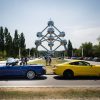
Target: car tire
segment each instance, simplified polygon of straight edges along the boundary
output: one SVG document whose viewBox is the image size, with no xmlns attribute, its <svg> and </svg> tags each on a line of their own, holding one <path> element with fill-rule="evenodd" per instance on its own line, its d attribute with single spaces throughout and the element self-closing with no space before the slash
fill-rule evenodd
<svg viewBox="0 0 100 100">
<path fill-rule="evenodd" d="M 75 76 L 74 75 L 73 71 L 69 70 L 66 70 L 66 72 L 65 70 L 63 74 L 64 78 L 71 79 Z"/>
<path fill-rule="evenodd" d="M 36 73 L 35 72 L 30 70 L 30 71 L 27 72 L 26 77 L 31 80 L 32 78 L 33 80 L 36 76 Z"/>
</svg>

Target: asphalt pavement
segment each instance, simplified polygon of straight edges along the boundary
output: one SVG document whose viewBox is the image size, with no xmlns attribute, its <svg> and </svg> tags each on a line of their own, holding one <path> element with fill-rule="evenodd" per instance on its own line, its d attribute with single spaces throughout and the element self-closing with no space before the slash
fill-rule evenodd
<svg viewBox="0 0 100 100">
<path fill-rule="evenodd" d="M 62 77 L 55 75 L 45 75 L 43 76 L 42 76 L 33 80 L 29 80 L 24 78 L 4 78 L 0 79 L 0 87 L 100 87 L 100 78 L 96 77 L 76 77 L 70 80 L 71 79 L 65 79 Z"/>
</svg>

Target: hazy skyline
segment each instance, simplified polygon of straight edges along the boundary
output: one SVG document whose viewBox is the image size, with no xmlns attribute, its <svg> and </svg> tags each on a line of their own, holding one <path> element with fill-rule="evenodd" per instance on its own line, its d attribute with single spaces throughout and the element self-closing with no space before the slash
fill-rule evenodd
<svg viewBox="0 0 100 100">
<path fill-rule="evenodd" d="M 47 25 L 47 23 L 50 19 L 54 21 L 55 25 L 60 31 L 64 31 L 66 34 L 66 35 L 65 39 L 69 40 L 70 39 L 72 43 L 74 48 L 79 48 L 80 45 L 85 42 L 91 42 L 94 44 L 98 44 L 97 39 L 100 35 L 100 0 L 0 0 L 0 26 L 7 27 L 12 36 L 14 36 L 14 32 L 16 28 L 17 29 L 19 34 L 20 33 L 23 32 L 25 36 L 27 49 L 28 48 L 35 47 L 34 42 L 36 39 L 36 33 L 43 30 Z"/>
</svg>

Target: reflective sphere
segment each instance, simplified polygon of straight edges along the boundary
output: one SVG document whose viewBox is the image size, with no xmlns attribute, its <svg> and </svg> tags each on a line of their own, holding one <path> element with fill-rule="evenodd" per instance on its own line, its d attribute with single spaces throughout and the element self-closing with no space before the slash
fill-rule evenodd
<svg viewBox="0 0 100 100">
<path fill-rule="evenodd" d="M 42 32 L 37 32 L 37 37 L 42 37 Z"/>
<path fill-rule="evenodd" d="M 54 26 L 54 22 L 52 21 L 48 21 L 48 26 Z"/>
<path fill-rule="evenodd" d="M 54 44 L 53 42 L 49 42 L 48 45 L 49 46 L 51 47 L 55 45 Z"/>
<path fill-rule="evenodd" d="M 41 45 L 41 41 L 40 40 L 36 40 L 35 43 L 36 47 L 37 46 Z"/>
<path fill-rule="evenodd" d="M 48 32 L 49 34 L 53 34 L 54 33 L 54 29 L 52 28 L 48 28 Z"/>
<path fill-rule="evenodd" d="M 66 45 L 67 43 L 67 41 L 65 40 L 61 40 L 61 45 Z"/>
<path fill-rule="evenodd" d="M 53 41 L 54 39 L 54 37 L 52 35 L 48 37 L 49 42 L 50 41 Z"/>
<path fill-rule="evenodd" d="M 60 32 L 59 36 L 62 37 L 64 37 L 65 36 L 65 32 Z"/>
</svg>

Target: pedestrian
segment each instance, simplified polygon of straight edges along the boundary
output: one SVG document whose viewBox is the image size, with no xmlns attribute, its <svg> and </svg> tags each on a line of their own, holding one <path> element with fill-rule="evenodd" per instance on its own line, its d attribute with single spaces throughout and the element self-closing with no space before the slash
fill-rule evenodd
<svg viewBox="0 0 100 100">
<path fill-rule="evenodd" d="M 50 56 L 48 56 L 48 61 L 50 67 L 52 60 Z"/>
<path fill-rule="evenodd" d="M 20 65 L 25 65 L 25 60 L 22 56 L 21 58 L 21 62 Z"/>
<path fill-rule="evenodd" d="M 25 59 L 25 65 L 27 65 L 27 61 L 28 61 L 26 56 Z"/>
<path fill-rule="evenodd" d="M 47 56 L 43 57 L 45 58 L 46 66 L 48 65 L 48 57 Z"/>
</svg>

